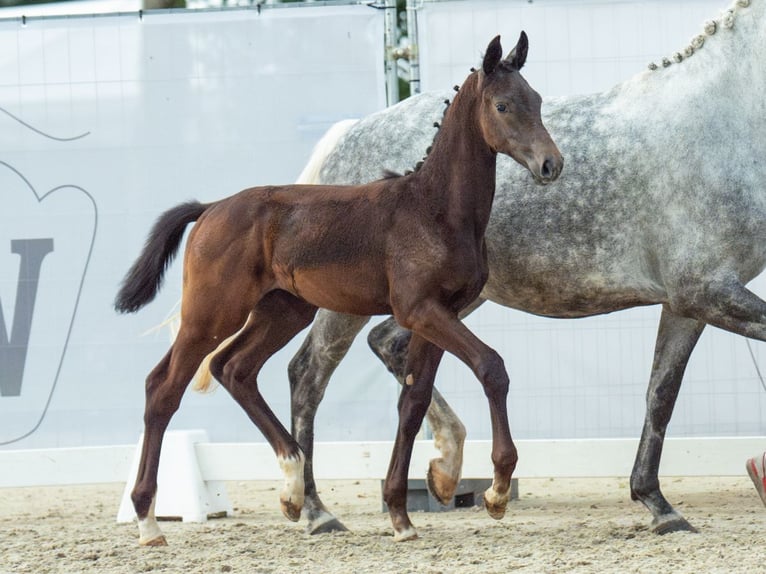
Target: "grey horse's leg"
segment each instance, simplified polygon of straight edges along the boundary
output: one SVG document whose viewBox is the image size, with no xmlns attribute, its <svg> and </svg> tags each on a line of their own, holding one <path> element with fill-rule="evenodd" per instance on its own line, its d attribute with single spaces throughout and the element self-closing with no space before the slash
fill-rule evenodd
<svg viewBox="0 0 766 574">
<path fill-rule="evenodd" d="M 291 391 L 292 433 L 306 457 L 304 469 L 305 493 L 303 512 L 308 521 L 307 532 L 314 534 L 347 530 L 345 526 L 326 509 L 317 492 L 313 469 L 314 423 L 316 412 L 332 374 L 347 352 L 357 334 L 370 318 L 336 313 L 320 309 L 304 342 L 290 363 L 288 369 Z"/>
<path fill-rule="evenodd" d="M 694 527 L 675 511 L 660 492 L 658 474 L 660 460 L 666 427 L 670 419 L 689 357 L 706 323 L 741 335 L 766 341 L 766 303 L 750 291 L 738 280 L 731 277 L 694 286 L 686 286 L 673 295 L 669 304 L 664 306 L 657 341 L 653 369 L 647 396 L 647 414 L 631 479 L 631 495 L 634 500 L 640 500 L 653 514 L 653 530 L 660 534 L 682 530 L 695 531 Z"/>
<path fill-rule="evenodd" d="M 434 437 L 435 446 L 441 452 L 441 457 L 431 460 L 427 476 L 427 484 L 430 492 L 446 506 L 454 495 L 454 488 L 459 482 L 463 458 L 463 448 L 466 434 L 465 427 L 441 394 L 433 388 L 431 402 L 426 416 Z M 399 382 L 404 384 L 406 358 L 411 333 L 397 324 L 395 320 L 391 317 L 370 331 L 368 338 L 368 344 Z M 478 299 L 461 313 L 462 318 L 480 306 L 485 300 Z"/>
<path fill-rule="evenodd" d="M 708 283 L 702 288 L 690 292 L 684 293 L 681 301 L 671 300 L 671 306 L 678 314 L 689 317 L 693 317 L 715 326 L 744 336 L 766 341 L 766 302 L 746 288 L 740 281 L 733 277 L 729 277 Z"/>
<path fill-rule="evenodd" d="M 659 534 L 681 530 L 696 531 L 668 502 L 660 490 L 658 472 L 666 428 L 670 420 L 689 358 L 705 326 L 704 322 L 677 316 L 663 307 L 656 343 L 654 360 L 646 398 L 647 407 L 643 430 L 630 480 L 632 498 L 643 503 L 653 515 L 652 529 Z"/>
</svg>

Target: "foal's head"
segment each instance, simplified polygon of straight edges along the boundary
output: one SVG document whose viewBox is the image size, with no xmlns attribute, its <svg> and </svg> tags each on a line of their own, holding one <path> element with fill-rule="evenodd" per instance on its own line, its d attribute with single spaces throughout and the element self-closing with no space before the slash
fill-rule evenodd
<svg viewBox="0 0 766 574">
<path fill-rule="evenodd" d="M 529 40 L 523 31 L 516 46 L 504 60 L 502 56 L 502 49 L 498 35 L 489 44 L 483 60 L 482 69 L 477 72 L 480 76 L 478 87 L 482 95 L 480 122 L 484 138 L 494 151 L 507 154 L 528 169 L 538 183 L 547 184 L 557 179 L 563 167 L 563 158 L 542 122 L 540 113 L 542 100 L 539 94 L 532 89 L 520 73 L 527 56 Z"/>
</svg>

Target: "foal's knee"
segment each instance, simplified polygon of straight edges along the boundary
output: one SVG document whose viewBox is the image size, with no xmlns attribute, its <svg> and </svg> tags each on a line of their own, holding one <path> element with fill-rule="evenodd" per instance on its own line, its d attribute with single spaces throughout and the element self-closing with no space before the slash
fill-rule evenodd
<svg viewBox="0 0 766 574">
<path fill-rule="evenodd" d="M 482 382 L 485 393 L 488 398 L 505 398 L 509 390 L 509 380 L 502 357 L 495 350 L 490 350 L 481 360 L 477 367 L 476 375 Z"/>
</svg>

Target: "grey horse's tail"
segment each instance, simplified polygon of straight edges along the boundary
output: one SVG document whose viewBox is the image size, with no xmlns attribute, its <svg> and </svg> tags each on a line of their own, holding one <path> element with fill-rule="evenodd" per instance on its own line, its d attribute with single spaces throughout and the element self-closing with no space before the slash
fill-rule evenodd
<svg viewBox="0 0 766 574">
<path fill-rule="evenodd" d="M 210 205 L 202 204 L 196 201 L 191 201 L 179 205 L 163 213 L 155 223 L 139 256 L 124 278 L 114 304 L 116 311 L 123 313 L 135 312 L 154 299 L 161 286 L 165 272 L 178 251 L 185 229 L 188 224 L 197 220 Z"/>
<path fill-rule="evenodd" d="M 339 141 L 358 120 L 354 119 L 347 119 L 334 123 L 316 144 L 306 165 L 296 180 L 295 184 L 314 184 L 319 183 L 319 177 L 321 169 L 330 152 L 335 148 Z"/>
</svg>

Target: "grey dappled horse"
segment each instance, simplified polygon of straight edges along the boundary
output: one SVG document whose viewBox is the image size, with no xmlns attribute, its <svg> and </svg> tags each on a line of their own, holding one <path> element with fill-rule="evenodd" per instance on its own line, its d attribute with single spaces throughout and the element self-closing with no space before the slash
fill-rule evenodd
<svg viewBox="0 0 766 574">
<path fill-rule="evenodd" d="M 657 475 L 665 434 L 689 357 L 706 324 L 760 340 L 766 340 L 766 304 L 744 286 L 766 266 L 766 102 L 766 64 L 766 0 L 739 0 L 663 66 L 642 72 L 604 93 L 546 101 L 543 120 L 568 162 L 559 181 L 541 190 L 506 157 L 498 162 L 496 196 L 487 235 L 490 275 L 481 297 L 506 306 L 549 317 L 572 318 L 607 313 L 636 306 L 659 304 L 663 306 L 647 397 L 647 413 L 630 481 L 631 496 L 650 509 L 656 533 L 694 529 L 663 496 Z M 339 140 L 319 165 L 317 183 L 354 183 L 376 179 L 384 168 L 401 171 L 412 167 L 430 143 L 450 93 L 426 93 L 331 132 Z M 325 508 L 316 493 L 311 464 L 314 415 L 331 374 L 368 318 L 321 311 L 290 367 L 294 434 L 307 455 L 305 512 L 311 533 L 344 528 Z M 431 467 L 459 477 L 465 429 L 440 396 L 434 395 L 429 417 L 442 457 L 431 462 Z M 401 381 L 409 334 L 389 320 L 372 330 L 368 342 Z"/>
</svg>

